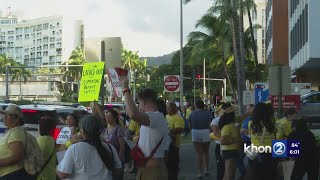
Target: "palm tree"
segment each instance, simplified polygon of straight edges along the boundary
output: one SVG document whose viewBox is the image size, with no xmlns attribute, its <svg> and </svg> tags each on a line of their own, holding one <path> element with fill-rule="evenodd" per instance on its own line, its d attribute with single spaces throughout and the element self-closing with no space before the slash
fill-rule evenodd
<svg viewBox="0 0 320 180">
<path fill-rule="evenodd" d="M 11 58 L 5 54 L 1 54 L 0 57 L 0 74 L 5 74 L 6 72 L 6 65 L 7 65 L 11 66 L 15 61 Z"/>
<path fill-rule="evenodd" d="M 85 62 L 85 58 L 83 49 L 81 47 L 77 47 L 76 49 L 72 51 L 71 55 L 67 63 L 66 62 L 67 66 L 70 65 L 83 65 Z M 79 81 L 81 76 L 83 67 L 81 66 L 76 66 L 72 67 L 73 66 L 69 67 L 68 68 L 65 72 L 65 75 L 63 76 L 70 78 L 72 81 L 77 82 Z"/>
<path fill-rule="evenodd" d="M 222 66 L 229 83 L 231 90 L 235 96 L 235 92 L 233 87 L 231 81 L 227 66 L 232 62 L 233 56 L 230 52 L 231 38 L 230 27 L 227 22 L 223 22 L 210 12 L 209 12 L 201 18 L 196 24 L 196 28 L 200 27 L 208 33 L 206 33 L 199 31 L 191 32 L 189 35 L 189 40 L 188 44 L 194 47 L 193 49 L 191 61 L 195 61 L 194 57 L 206 58 L 210 61 L 209 67 L 216 69 Z"/>
<path fill-rule="evenodd" d="M 13 84 L 13 81 L 18 80 L 19 80 L 20 84 L 20 95 L 19 99 L 22 100 L 22 78 L 25 84 L 30 76 L 31 78 L 31 71 L 25 68 L 14 68 L 13 67 L 11 75 L 12 74 L 11 80 Z M 20 63 L 16 63 L 16 62 L 11 65 L 15 66 L 24 66 Z"/>
</svg>

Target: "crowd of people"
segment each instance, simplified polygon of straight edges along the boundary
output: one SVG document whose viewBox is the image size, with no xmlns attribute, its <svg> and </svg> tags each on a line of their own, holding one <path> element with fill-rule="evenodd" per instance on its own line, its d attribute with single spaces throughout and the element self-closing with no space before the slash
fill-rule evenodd
<svg viewBox="0 0 320 180">
<path fill-rule="evenodd" d="M 123 92 L 126 108 L 126 112 L 131 121 L 125 122 L 126 118 L 120 118 L 121 114 L 115 109 L 104 110 L 100 105 L 95 102 L 92 114 L 83 117 L 79 119 L 76 114 L 69 114 L 66 119 L 66 125 L 72 129 L 72 137 L 63 144 L 57 145 L 53 137 L 55 125 L 51 117 L 43 116 L 39 122 L 39 136 L 36 140 L 36 144 L 32 143 L 32 139 L 22 127 L 23 123 L 23 115 L 21 109 L 15 105 L 10 105 L 2 113 L 4 123 L 9 129 L 1 141 L 0 148 L 0 179 L 7 180 L 23 179 L 30 180 L 49 180 L 64 179 L 87 180 L 124 180 L 124 172 L 129 171 L 136 174 L 136 180 L 177 180 L 179 175 L 180 148 L 182 135 L 186 129 L 190 129 L 193 144 L 195 148 L 198 174 L 195 178 L 202 178 L 211 174 L 209 168 L 210 154 L 209 149 L 211 142 L 215 140 L 215 150 L 214 154 L 216 162 L 217 170 L 215 175 L 217 180 L 235 180 L 237 168 L 240 173 L 240 179 L 257 180 L 270 180 L 279 178 L 277 168 L 281 162 L 287 161 L 287 158 L 279 159 L 275 158 L 269 153 L 245 154 L 242 147 L 253 144 L 257 146 L 272 146 L 272 140 L 282 140 L 289 139 L 301 141 L 301 156 L 295 159 L 295 163 L 291 176 L 291 180 L 300 180 L 306 172 L 309 180 L 318 180 L 319 172 L 319 159 L 314 136 L 308 129 L 304 120 L 297 120 L 297 112 L 293 109 L 287 109 L 284 119 L 277 119 L 274 114 L 273 107 L 267 103 L 258 103 L 254 105 L 249 105 L 245 114 L 237 117 L 239 106 L 229 103 L 222 103 L 213 111 L 209 111 L 204 102 L 200 100 L 193 105 L 188 105 L 184 116 L 174 102 L 165 102 L 159 99 L 156 92 L 151 89 L 143 89 L 137 94 L 138 102 L 133 100 L 129 87 L 129 80 L 125 77 L 121 77 Z M 38 164 L 34 163 L 37 167 L 27 167 L 26 158 L 32 155 L 26 151 L 31 146 L 36 146 L 42 151 L 37 156 L 42 157 L 42 162 Z M 63 158 L 58 162 L 56 154 L 65 150 Z M 35 173 L 30 173 L 30 168 L 35 169 Z M 210 137 L 211 132 L 214 138 Z"/>
</svg>

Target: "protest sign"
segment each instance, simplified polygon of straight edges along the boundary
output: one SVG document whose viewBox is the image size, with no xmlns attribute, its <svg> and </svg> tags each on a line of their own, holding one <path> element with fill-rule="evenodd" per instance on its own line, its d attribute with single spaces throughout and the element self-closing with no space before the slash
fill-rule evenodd
<svg viewBox="0 0 320 180">
<path fill-rule="evenodd" d="M 80 90 L 79 95 L 78 102 L 87 102 L 91 101 L 98 100 L 100 89 L 100 88 L 102 77 L 104 73 L 104 62 L 95 62 L 91 63 L 85 63 L 83 67 L 82 75 L 80 85 Z"/>
<path fill-rule="evenodd" d="M 68 141 L 71 138 L 73 129 L 69 127 L 64 127 L 60 132 L 56 141 L 57 144 L 65 144 L 67 140 Z"/>
<path fill-rule="evenodd" d="M 108 72 L 109 78 L 111 81 L 112 86 L 116 96 L 119 97 L 121 97 L 122 89 L 121 83 L 119 77 L 119 76 L 115 68 L 108 68 Z"/>
</svg>

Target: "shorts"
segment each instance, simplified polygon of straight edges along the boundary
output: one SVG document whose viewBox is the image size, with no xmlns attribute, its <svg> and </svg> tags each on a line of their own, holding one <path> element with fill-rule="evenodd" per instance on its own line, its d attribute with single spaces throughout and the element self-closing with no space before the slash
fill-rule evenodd
<svg viewBox="0 0 320 180">
<path fill-rule="evenodd" d="M 227 160 L 228 159 L 234 159 L 232 158 L 236 159 L 239 158 L 239 154 L 238 150 L 222 150 L 222 155 L 223 159 Z"/>
<path fill-rule="evenodd" d="M 203 130 L 192 129 L 191 132 L 192 138 L 192 142 L 210 142 L 211 140 L 209 136 L 210 132 L 209 129 L 201 129 Z"/>
</svg>

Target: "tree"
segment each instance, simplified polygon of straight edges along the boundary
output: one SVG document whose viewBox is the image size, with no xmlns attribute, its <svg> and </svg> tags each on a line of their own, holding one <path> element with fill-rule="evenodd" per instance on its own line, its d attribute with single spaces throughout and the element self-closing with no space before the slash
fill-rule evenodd
<svg viewBox="0 0 320 180">
<path fill-rule="evenodd" d="M 83 65 L 85 62 L 85 58 L 83 49 L 81 47 L 77 47 L 76 49 L 72 51 L 71 55 L 67 63 L 63 63 L 66 64 L 67 66 L 70 65 Z M 71 67 L 67 67 L 64 74 L 64 77 L 74 82 L 79 82 L 79 81 L 81 77 L 83 67 L 81 66 L 69 66 Z"/>
<path fill-rule="evenodd" d="M 22 92 L 22 78 L 25 84 L 26 83 L 28 78 L 31 77 L 31 71 L 25 68 L 12 68 L 11 74 L 12 76 L 11 75 L 11 80 L 12 82 L 16 80 L 19 80 L 20 84 L 20 100 L 22 100 L 22 96 L 21 98 Z M 11 65 L 14 66 L 24 66 L 20 63 L 15 62 Z"/>
<path fill-rule="evenodd" d="M 6 72 L 6 65 L 12 66 L 15 62 L 14 60 L 5 54 L 0 54 L 0 74 L 5 74 Z"/>
</svg>

